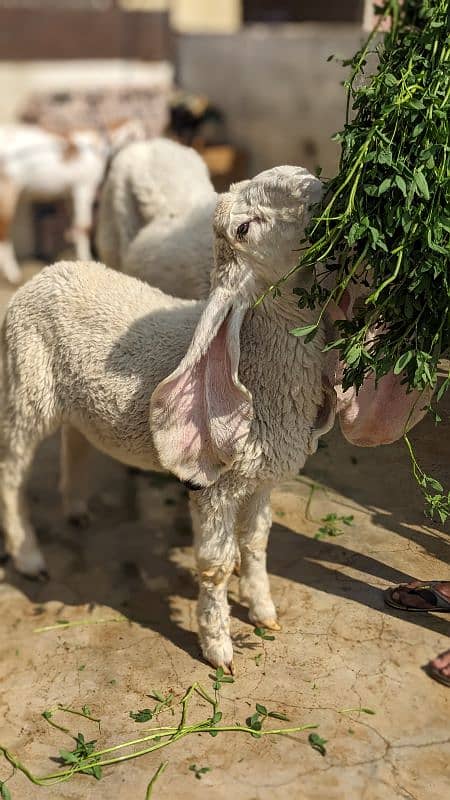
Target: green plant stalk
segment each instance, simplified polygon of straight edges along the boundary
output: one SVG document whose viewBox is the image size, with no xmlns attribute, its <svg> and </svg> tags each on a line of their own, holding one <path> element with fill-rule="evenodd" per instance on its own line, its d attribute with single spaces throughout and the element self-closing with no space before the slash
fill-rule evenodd
<svg viewBox="0 0 450 800">
<path fill-rule="evenodd" d="M 128 622 L 127 618 L 123 617 L 121 618 L 117 618 L 95 619 L 96 620 L 88 619 L 70 622 L 62 622 L 34 629 L 32 633 L 39 633 L 57 630 L 61 630 L 74 627 L 89 625 L 94 625 L 115 622 Z"/>
<path fill-rule="evenodd" d="M 70 735 L 70 733 L 69 729 L 56 723 L 51 719 L 43 714 L 42 715 L 43 717 L 50 726 L 67 734 Z"/>
<path fill-rule="evenodd" d="M 150 800 L 153 790 L 155 784 L 159 777 L 164 772 L 167 767 L 169 762 L 162 762 L 157 769 L 149 783 L 146 791 L 145 800 Z"/>
<path fill-rule="evenodd" d="M 12 753 L 4 746 L 0 744 L 0 751 L 12 766 L 23 773 L 34 785 L 49 786 L 68 781 L 76 774 L 94 766 L 99 767 L 109 766 L 131 760 L 156 751 L 172 744 L 191 734 L 209 733 L 210 731 L 247 733 L 253 736 L 289 735 L 311 729 L 316 729 L 317 725 L 309 724 L 288 728 L 265 730 L 255 732 L 252 728 L 242 725 L 228 725 L 216 726 L 211 724 L 211 717 L 193 725 L 186 725 L 189 704 L 193 696 L 197 694 L 209 703 L 215 713 L 218 707 L 218 702 L 209 696 L 205 689 L 198 683 L 194 683 L 187 691 L 181 701 L 182 711 L 179 725 L 175 727 L 162 727 L 143 737 L 125 742 L 100 750 L 92 752 L 89 756 L 68 769 L 42 776 L 35 775 Z M 111 758 L 101 758 L 113 752 L 136 745 L 145 743 L 159 738 L 163 738 L 168 740 L 123 755 Z"/>
<path fill-rule="evenodd" d="M 90 715 L 77 710 L 62 706 L 63 705 L 58 705 L 57 709 L 52 709 L 52 711 L 56 711 L 56 710 L 74 715 L 82 717 L 100 725 L 101 719 L 95 718 Z"/>
</svg>

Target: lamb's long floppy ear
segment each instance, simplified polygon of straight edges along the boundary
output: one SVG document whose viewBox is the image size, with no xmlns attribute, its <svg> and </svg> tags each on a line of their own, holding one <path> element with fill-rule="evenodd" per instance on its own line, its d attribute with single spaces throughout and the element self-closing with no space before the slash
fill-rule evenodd
<svg viewBox="0 0 450 800">
<path fill-rule="evenodd" d="M 336 367 L 337 379 L 334 384 L 337 397 L 337 409 L 341 429 L 346 439 L 351 443 L 358 446 L 371 447 L 395 442 L 418 423 L 424 416 L 434 391 L 426 389 L 422 392 L 416 391 L 408 391 L 402 381 L 402 376 L 389 373 L 380 379 L 377 385 L 372 374 L 366 377 L 358 392 L 352 388 L 343 393 L 340 382 L 344 365 L 338 363 Z M 340 319 L 351 319 L 355 297 L 346 294 L 339 308 L 333 304 L 329 310 L 329 314 L 333 321 Z"/>
<path fill-rule="evenodd" d="M 237 296 L 231 291 L 218 286 L 212 293 L 199 321 L 187 353 L 176 370 L 157 386 L 152 395 L 150 417 L 153 438 L 162 466 L 177 475 L 180 479 L 199 487 L 209 486 L 236 460 L 248 435 L 253 414 L 251 395 L 238 379 L 240 348 L 239 334 L 246 307 L 239 304 Z"/>
</svg>

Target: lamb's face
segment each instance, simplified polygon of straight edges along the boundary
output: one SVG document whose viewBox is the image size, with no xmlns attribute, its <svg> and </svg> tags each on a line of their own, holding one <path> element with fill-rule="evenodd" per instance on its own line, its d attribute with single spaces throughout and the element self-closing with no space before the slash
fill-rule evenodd
<svg viewBox="0 0 450 800">
<path fill-rule="evenodd" d="M 321 199 L 322 183 L 303 167 L 281 166 L 262 172 L 253 179 L 232 185 L 229 192 L 220 197 L 217 205 L 214 223 L 216 238 L 216 263 L 218 271 L 227 262 L 251 272 L 254 285 L 258 289 L 276 281 L 298 262 L 300 243 L 309 220 L 309 208 Z"/>
</svg>

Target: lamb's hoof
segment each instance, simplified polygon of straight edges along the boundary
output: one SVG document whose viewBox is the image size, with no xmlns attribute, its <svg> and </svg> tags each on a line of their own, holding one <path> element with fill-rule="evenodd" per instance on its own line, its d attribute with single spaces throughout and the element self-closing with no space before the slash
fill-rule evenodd
<svg viewBox="0 0 450 800">
<path fill-rule="evenodd" d="M 268 619 L 270 620 L 259 621 L 259 626 L 267 629 L 273 631 L 280 631 L 283 629 L 282 628 L 276 619 Z"/>
<path fill-rule="evenodd" d="M 261 603 L 259 607 L 254 608 L 253 610 L 249 610 L 249 618 L 252 624 L 258 627 L 262 627 L 272 631 L 280 631 L 281 627 L 278 622 L 275 607 L 273 603 L 265 602 L 267 603 Z"/>
<path fill-rule="evenodd" d="M 205 658 L 212 666 L 216 668 L 221 667 L 224 671 L 224 673 L 234 675 L 235 673 L 233 661 L 233 649 L 231 639 L 228 637 L 220 641 L 216 640 L 210 643 L 202 643 L 202 651 Z"/>
<path fill-rule="evenodd" d="M 48 579 L 48 574 L 44 558 L 38 549 L 25 555 L 23 554 L 17 555 L 12 557 L 15 568 L 25 577 L 33 580 L 42 581 Z"/>
<path fill-rule="evenodd" d="M 229 675 L 234 676 L 236 675 L 236 671 L 233 660 L 232 661 L 228 663 L 216 664 L 211 665 L 215 667 L 220 667 L 222 668 L 225 675 Z"/>
</svg>

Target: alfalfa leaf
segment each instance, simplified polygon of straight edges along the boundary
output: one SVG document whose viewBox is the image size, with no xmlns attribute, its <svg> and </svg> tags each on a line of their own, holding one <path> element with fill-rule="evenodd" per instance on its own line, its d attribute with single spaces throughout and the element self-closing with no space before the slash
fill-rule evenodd
<svg viewBox="0 0 450 800">
<path fill-rule="evenodd" d="M 311 733 L 308 738 L 308 740 L 312 748 L 318 751 L 322 756 L 326 756 L 326 750 L 325 745 L 328 741 L 316 733 Z"/>
<path fill-rule="evenodd" d="M 407 191 L 406 183 L 404 179 L 401 175 L 397 174 L 395 177 L 395 182 L 397 186 L 405 197 L 406 197 Z"/>
<path fill-rule="evenodd" d="M 412 350 L 408 350 L 408 351 L 404 353 L 398 358 L 396 363 L 394 367 L 394 375 L 398 375 L 402 372 L 413 357 L 414 353 Z"/>
<path fill-rule="evenodd" d="M 427 181 L 423 173 L 422 173 L 420 169 L 415 171 L 414 176 L 414 181 L 417 191 L 424 199 L 429 200 L 430 197 L 428 185 Z"/>
<path fill-rule="evenodd" d="M 317 322 L 306 326 L 295 328 L 290 331 L 291 334 L 297 337 L 301 337 L 306 336 L 310 334 L 317 329 Z"/>
</svg>

